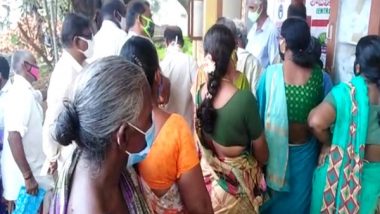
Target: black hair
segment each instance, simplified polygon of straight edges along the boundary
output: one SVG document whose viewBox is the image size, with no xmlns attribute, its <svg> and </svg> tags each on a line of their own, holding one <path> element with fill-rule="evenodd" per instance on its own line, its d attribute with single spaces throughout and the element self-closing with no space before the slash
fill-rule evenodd
<svg viewBox="0 0 380 214">
<path fill-rule="evenodd" d="M 164 32 L 164 37 L 167 43 L 169 43 L 169 44 L 177 39 L 177 44 L 179 44 L 182 48 L 184 44 L 184 41 L 182 31 L 180 27 L 176 26 L 167 26 Z"/>
<path fill-rule="evenodd" d="M 209 54 L 211 55 L 212 59 L 215 63 L 215 71 L 208 74 L 207 91 L 208 91 L 205 98 L 200 106 L 197 110 L 196 115 L 200 122 L 200 126 L 205 133 L 213 133 L 216 119 L 217 117 L 217 112 L 213 106 L 213 102 L 219 90 L 222 78 L 226 75 L 231 56 L 236 46 L 235 38 L 231 31 L 224 25 L 216 24 L 209 29 L 205 36 L 204 41 L 204 51 L 206 55 Z"/>
<path fill-rule="evenodd" d="M 366 77 L 369 82 L 375 84 L 380 91 L 380 36 L 374 35 L 369 35 L 371 36 L 366 36 L 360 39 L 356 47 L 356 51 L 355 55 L 356 57 L 355 61 L 354 66 L 359 65 L 360 67 L 361 74 Z"/>
<path fill-rule="evenodd" d="M 230 19 L 225 17 L 221 17 L 217 20 L 216 24 L 220 24 L 225 26 L 232 32 L 235 37 L 237 37 L 237 31 L 235 23 Z"/>
<path fill-rule="evenodd" d="M 141 15 L 145 13 L 146 9 L 146 5 L 143 1 L 137 0 L 135 0 L 128 3 L 127 8 L 127 13 L 126 17 L 127 29 L 128 30 L 135 25 L 136 19 Z"/>
<path fill-rule="evenodd" d="M 307 14 L 305 5 L 301 3 L 302 4 L 297 3 L 299 4 L 292 4 L 288 7 L 287 16 L 289 18 L 299 18 L 305 20 L 307 19 Z"/>
<path fill-rule="evenodd" d="M 291 60 L 298 65 L 302 67 L 308 68 L 312 68 L 316 61 L 315 57 L 313 53 L 314 43 L 315 41 L 311 39 L 310 28 L 306 22 L 306 21 L 302 20 L 298 18 L 289 18 L 282 24 L 281 31 L 281 36 L 285 39 L 286 43 L 286 48 L 291 51 L 293 55 Z"/>
<path fill-rule="evenodd" d="M 138 36 L 133 36 L 124 44 L 120 52 L 120 56 L 137 65 L 143 69 L 151 87 L 153 85 L 156 71 L 159 69 L 159 62 L 158 55 L 156 49 L 154 45 L 151 41 L 146 38 Z"/>
<path fill-rule="evenodd" d="M 0 73 L 2 78 L 5 79 L 9 79 L 10 67 L 9 63 L 5 57 L 4 56 L 0 56 Z"/>
<path fill-rule="evenodd" d="M 109 0 L 111 1 L 106 1 L 108 2 L 104 4 L 101 9 L 101 14 L 103 18 L 107 16 L 114 16 L 114 12 L 116 11 L 120 13 L 120 15 L 124 15 L 126 12 L 125 4 L 119 0 Z"/>
<path fill-rule="evenodd" d="M 68 13 L 65 17 L 62 28 L 61 37 L 62 42 L 63 46 L 67 48 L 72 47 L 73 41 L 76 36 L 82 36 L 87 37 L 90 35 L 83 35 L 84 30 L 89 29 L 90 31 L 91 27 L 91 24 L 89 19 L 84 16 L 80 14 L 72 13 Z"/>
</svg>

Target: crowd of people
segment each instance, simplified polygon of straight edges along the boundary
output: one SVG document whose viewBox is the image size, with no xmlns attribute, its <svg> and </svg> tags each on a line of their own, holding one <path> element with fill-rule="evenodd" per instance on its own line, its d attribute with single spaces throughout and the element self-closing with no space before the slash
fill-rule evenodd
<svg viewBox="0 0 380 214">
<path fill-rule="evenodd" d="M 43 200 L 35 212 L 60 214 L 73 213 L 153 213 L 161 214 L 180 213 L 375 213 L 380 211 L 380 141 L 380 36 L 364 36 L 357 44 L 353 68 L 355 76 L 350 82 L 333 84 L 320 59 L 321 47 L 317 39 L 311 36 L 304 5 L 291 5 L 279 32 L 266 13 L 268 0 L 248 0 L 248 17 L 254 26 L 248 31 L 243 22 L 222 17 L 207 31 L 203 39 L 204 61 L 198 62 L 182 51 L 184 40 L 181 29 L 175 25 L 166 27 L 164 37 L 167 48 L 165 58 L 160 62 L 153 40 L 154 28 L 149 2 L 134 0 L 126 5 L 119 0 L 109 0 L 100 10 L 102 22 L 94 36 L 91 20 L 79 14 L 70 13 L 65 16 L 61 34 L 63 52 L 52 73 L 47 93 L 33 89 L 32 84 L 40 79 L 40 70 L 35 56 L 26 50 L 15 51 L 9 63 L 5 57 L 0 57 L 0 118 L 2 194 L 7 207 L 0 207 L 0 213 L 10 213 L 27 207 L 17 200 L 23 187 L 32 198 L 43 193 Z M 41 105 L 45 100 L 48 105 L 45 114 Z"/>
</svg>

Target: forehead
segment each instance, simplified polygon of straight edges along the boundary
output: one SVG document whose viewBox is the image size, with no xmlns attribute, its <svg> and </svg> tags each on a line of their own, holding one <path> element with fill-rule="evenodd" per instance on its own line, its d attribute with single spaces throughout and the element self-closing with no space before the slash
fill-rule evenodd
<svg viewBox="0 0 380 214">
<path fill-rule="evenodd" d="M 248 6 L 251 7 L 256 7 L 260 5 L 261 3 L 261 1 L 259 0 L 248 0 Z"/>
<path fill-rule="evenodd" d="M 31 56 L 27 56 L 25 59 L 25 61 L 29 62 L 31 64 L 35 64 L 36 66 L 37 62 L 36 60 L 35 57 Z"/>
</svg>

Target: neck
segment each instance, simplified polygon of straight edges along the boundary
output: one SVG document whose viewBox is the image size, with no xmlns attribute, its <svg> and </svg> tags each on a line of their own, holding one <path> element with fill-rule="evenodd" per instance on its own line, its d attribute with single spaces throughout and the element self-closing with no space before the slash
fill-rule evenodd
<svg viewBox="0 0 380 214">
<path fill-rule="evenodd" d="M 87 173 L 90 174 L 89 178 L 92 185 L 97 192 L 101 193 L 100 195 L 109 195 L 115 194 L 115 188 L 119 188 L 119 184 L 122 172 L 126 168 L 127 158 L 125 154 L 115 145 L 110 146 L 114 148 L 110 148 L 108 154 L 105 155 L 106 159 L 101 163 L 101 167 L 94 173 L 93 167 L 82 167 L 82 170 L 87 170 Z M 88 162 L 87 160 L 83 159 L 83 161 L 87 166 L 91 166 L 92 163 Z"/>
<path fill-rule="evenodd" d="M 261 29 L 263 25 L 268 17 L 267 13 L 263 12 L 260 16 L 257 21 L 257 29 Z"/>
<path fill-rule="evenodd" d="M 83 65 L 86 59 L 86 57 L 84 56 L 85 55 L 76 50 L 70 49 L 66 49 L 67 52 L 81 65 Z"/>
</svg>

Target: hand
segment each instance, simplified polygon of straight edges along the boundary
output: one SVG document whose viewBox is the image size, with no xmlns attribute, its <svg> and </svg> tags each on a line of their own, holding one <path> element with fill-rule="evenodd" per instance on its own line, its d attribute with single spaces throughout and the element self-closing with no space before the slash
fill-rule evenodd
<svg viewBox="0 0 380 214">
<path fill-rule="evenodd" d="M 48 174 L 52 175 L 56 172 L 58 164 L 57 165 L 57 161 L 53 161 L 51 162 L 50 163 L 48 173 Z"/>
<path fill-rule="evenodd" d="M 331 146 L 330 146 L 323 144 L 319 157 L 318 165 L 320 166 L 324 164 L 326 159 L 327 155 L 329 155 L 330 150 Z"/>
<path fill-rule="evenodd" d="M 170 92 L 170 83 L 169 79 L 161 75 L 162 81 L 162 91 L 160 93 L 158 100 L 158 104 L 161 105 L 165 105 L 169 102 Z"/>
<path fill-rule="evenodd" d="M 27 193 L 31 195 L 36 195 L 38 192 L 38 184 L 35 179 L 33 175 L 31 175 L 31 177 L 27 179 L 25 179 L 25 185 Z"/>
</svg>

